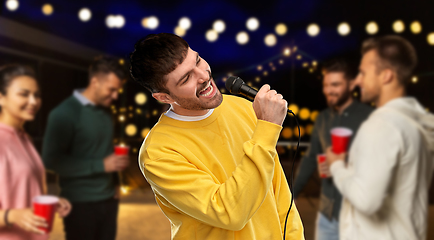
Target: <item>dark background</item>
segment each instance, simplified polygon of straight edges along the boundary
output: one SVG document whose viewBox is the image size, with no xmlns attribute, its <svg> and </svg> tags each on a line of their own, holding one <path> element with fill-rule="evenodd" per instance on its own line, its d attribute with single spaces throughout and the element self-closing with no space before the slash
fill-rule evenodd
<svg viewBox="0 0 434 240">
<path fill-rule="evenodd" d="M 253 86 L 258 88 L 266 82 L 284 95 L 288 102 L 297 104 L 299 108 L 307 108 L 311 111 L 320 111 L 326 107 L 321 87 L 321 64 L 326 60 L 339 55 L 344 55 L 358 62 L 361 43 L 370 36 L 365 31 L 366 24 L 373 20 L 379 25 L 379 32 L 373 36 L 395 34 L 392 28 L 393 21 L 400 19 L 405 23 L 405 32 L 398 34 L 413 42 L 419 57 L 419 63 L 414 73 L 419 82 L 408 84 L 408 94 L 416 97 L 431 113 L 434 109 L 434 74 L 432 67 L 434 56 L 434 46 L 428 44 L 427 35 L 434 31 L 434 1 L 345 1 L 341 0 L 329 1 L 312 0 L 294 1 L 193 1 L 189 0 L 175 1 L 121 1 L 117 0 L 91 1 L 78 0 L 72 1 L 53 0 L 49 2 L 54 8 L 54 13 L 47 17 L 40 11 L 46 0 L 20 1 L 20 7 L 14 12 L 7 10 L 3 1 L 0 10 L 0 64 L 19 63 L 30 65 L 36 70 L 42 91 L 43 105 L 35 121 L 27 124 L 26 128 L 34 140 L 36 147 L 40 149 L 49 112 L 77 88 L 84 88 L 87 83 L 87 66 L 96 54 L 107 54 L 119 57 L 128 69 L 128 57 L 136 41 L 150 33 L 173 32 L 181 17 L 189 17 L 193 23 L 184 38 L 211 66 L 217 85 L 224 91 L 224 78 L 230 75 L 237 75 Z M 138 150 L 143 139 L 141 129 L 150 128 L 157 122 L 160 113 L 168 107 L 151 99 L 150 94 L 130 79 L 127 79 L 119 99 L 111 109 L 116 130 L 114 143 L 125 142 L 132 146 L 132 165 L 126 173 L 125 181 L 132 186 L 145 186 L 146 183 L 135 164 Z M 294 134 L 291 138 L 280 137 L 281 145 L 278 149 L 285 167 L 289 166 L 294 152 L 292 145 L 297 138 Z M 205 33 L 218 18 L 225 21 L 226 29 L 215 42 L 208 42 L 205 38 Z M 264 44 L 264 36 L 273 32 L 277 23 L 285 23 L 289 31 L 283 36 L 277 36 L 277 44 L 271 48 Z M 104 21 L 109 14 L 122 14 L 127 22 L 122 29 L 108 29 Z M 159 18 L 159 27 L 154 30 L 144 29 L 141 25 L 142 18 L 153 15 Z M 79 9 L 88 7 L 93 13 L 89 22 L 81 22 L 77 16 Z M 248 17 L 256 17 L 260 22 L 259 29 L 253 32 L 247 30 L 245 24 Z M 345 21 L 351 25 L 351 34 L 341 37 L 336 30 L 338 24 Z M 245 45 L 236 44 L 235 35 L 240 31 L 249 32 L 250 41 Z M 310 37 L 305 30 L 310 23 L 317 23 L 322 28 L 318 36 Z M 133 97 L 140 92 L 145 93 L 149 99 L 145 105 L 137 105 Z M 410 23 L 417 20 L 422 24 L 422 32 L 414 35 L 410 30 Z M 138 131 L 134 136 L 126 136 L 124 129 L 127 124 L 134 124 Z M 288 116 L 284 127 L 295 129 L 294 121 Z M 298 49 L 289 56 L 282 55 L 285 48 Z M 310 120 L 300 120 L 301 127 L 305 127 L 314 122 Z M 309 142 L 309 133 L 302 136 L 302 142 Z M 126 117 L 126 122 L 119 122 L 119 114 Z M 297 160 L 306 150 L 303 146 Z M 61 43 L 58 39 L 65 39 L 69 43 Z M 312 65 L 312 61 L 319 63 L 316 67 Z M 74 51 L 75 47 L 84 51 Z M 260 65 L 262 70 L 256 68 Z"/>
</svg>

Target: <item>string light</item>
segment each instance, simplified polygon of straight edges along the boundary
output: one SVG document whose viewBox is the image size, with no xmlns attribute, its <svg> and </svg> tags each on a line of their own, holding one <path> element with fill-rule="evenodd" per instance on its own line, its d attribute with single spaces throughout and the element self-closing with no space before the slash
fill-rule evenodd
<svg viewBox="0 0 434 240">
<path fill-rule="evenodd" d="M 246 45 L 244 44 L 248 43 L 249 39 L 249 35 L 244 31 L 239 32 L 236 36 L 236 39 L 237 43 L 241 45 Z"/>
<path fill-rule="evenodd" d="M 191 25 L 191 20 L 187 17 L 183 17 L 179 20 L 178 25 L 178 26 L 185 30 L 186 30 L 190 29 Z"/>
<path fill-rule="evenodd" d="M 434 45 L 434 32 L 432 32 L 427 35 L 427 40 L 430 45 Z"/>
<path fill-rule="evenodd" d="M 276 34 L 280 35 L 281 36 L 285 35 L 287 32 L 287 28 L 285 24 L 281 23 L 280 23 L 276 25 L 275 30 Z"/>
<path fill-rule="evenodd" d="M 269 47 L 275 46 L 277 42 L 277 39 L 275 35 L 270 33 L 271 34 L 266 35 L 264 39 L 265 44 Z"/>
<path fill-rule="evenodd" d="M 176 26 L 178 27 L 175 27 L 174 32 L 174 34 L 179 35 L 177 36 L 183 37 L 185 36 L 187 31 L 181 27 L 180 26 Z"/>
<path fill-rule="evenodd" d="M 155 16 L 149 16 L 151 17 L 146 17 L 142 19 L 142 27 L 153 30 L 157 28 L 159 25 L 159 21 L 157 17 Z"/>
<path fill-rule="evenodd" d="M 211 29 L 207 31 L 205 35 L 206 39 L 210 42 L 215 42 L 218 38 L 218 32 L 213 29 Z"/>
<path fill-rule="evenodd" d="M 351 30 L 351 29 L 350 25 L 346 22 L 343 22 L 339 24 L 337 29 L 338 33 L 342 36 L 345 36 L 349 34 Z"/>
<path fill-rule="evenodd" d="M 405 29 L 405 25 L 403 21 L 401 20 L 397 20 L 393 23 L 393 27 L 392 25 L 394 31 L 397 33 L 402 33 Z"/>
<path fill-rule="evenodd" d="M 313 23 L 311 24 L 307 27 L 307 32 L 309 36 L 314 37 L 318 35 L 320 31 L 320 27 L 317 24 Z"/>
<path fill-rule="evenodd" d="M 14 11 L 18 9 L 19 5 L 19 4 L 18 0 L 7 0 L 6 3 L 6 8 L 10 11 Z"/>
<path fill-rule="evenodd" d="M 221 33 L 225 31 L 226 26 L 224 21 L 222 20 L 216 20 L 213 24 L 213 28 L 217 33 Z"/>
<path fill-rule="evenodd" d="M 92 16 L 92 15 L 91 11 L 87 8 L 84 8 L 80 9 L 80 10 L 78 14 L 79 19 L 84 22 L 86 22 L 90 20 Z"/>
<path fill-rule="evenodd" d="M 44 4 L 42 8 L 42 11 L 44 15 L 48 16 L 52 14 L 54 10 L 51 4 Z"/>
<path fill-rule="evenodd" d="M 257 30 L 259 27 L 259 20 L 257 18 L 253 17 L 249 18 L 246 22 L 246 26 L 248 30 L 253 31 Z"/>
<path fill-rule="evenodd" d="M 419 21 L 415 21 L 411 23 L 410 27 L 411 31 L 415 34 L 419 34 L 422 30 L 422 26 L 420 22 Z"/>
<path fill-rule="evenodd" d="M 372 21 L 370 22 L 368 22 L 366 26 L 366 32 L 371 35 L 376 34 L 378 32 L 379 28 L 376 22 Z"/>
</svg>

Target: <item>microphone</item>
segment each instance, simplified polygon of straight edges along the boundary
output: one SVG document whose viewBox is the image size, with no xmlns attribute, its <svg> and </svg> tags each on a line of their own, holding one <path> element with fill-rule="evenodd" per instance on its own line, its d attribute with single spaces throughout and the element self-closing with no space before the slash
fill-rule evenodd
<svg viewBox="0 0 434 240">
<path fill-rule="evenodd" d="M 244 96 L 249 98 L 254 99 L 258 91 L 247 85 L 245 83 L 240 77 L 232 76 L 231 76 L 226 80 L 225 85 L 225 87 L 228 89 L 230 93 L 235 94 L 240 94 Z"/>
<path fill-rule="evenodd" d="M 235 76 L 231 76 L 226 80 L 225 85 L 226 89 L 229 90 L 230 93 L 238 95 L 242 95 L 249 98 L 253 100 L 258 92 L 258 91 L 247 85 L 245 83 L 240 77 Z M 292 111 L 288 109 L 287 110 L 288 113 L 292 113 Z"/>
</svg>

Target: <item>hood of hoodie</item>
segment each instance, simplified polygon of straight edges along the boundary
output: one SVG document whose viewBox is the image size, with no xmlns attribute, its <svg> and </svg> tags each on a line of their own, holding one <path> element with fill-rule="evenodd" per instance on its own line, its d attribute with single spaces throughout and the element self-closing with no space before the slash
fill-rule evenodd
<svg viewBox="0 0 434 240">
<path fill-rule="evenodd" d="M 402 113 L 414 121 L 419 127 L 419 128 L 423 133 L 427 141 L 429 149 L 434 153 L 434 115 L 426 111 L 422 105 L 413 97 L 404 97 L 395 99 L 385 104 L 384 107 L 391 108 L 398 111 Z"/>
</svg>

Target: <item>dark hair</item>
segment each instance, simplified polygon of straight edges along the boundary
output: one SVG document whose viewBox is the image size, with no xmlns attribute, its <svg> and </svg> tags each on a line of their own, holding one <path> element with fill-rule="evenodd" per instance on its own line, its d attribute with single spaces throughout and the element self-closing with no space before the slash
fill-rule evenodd
<svg viewBox="0 0 434 240">
<path fill-rule="evenodd" d="M 396 72 L 399 82 L 403 85 L 408 82 L 411 77 L 413 71 L 417 64 L 417 55 L 415 50 L 411 43 L 402 37 L 394 35 L 389 35 L 375 38 L 371 38 L 364 41 L 362 47 L 362 55 L 366 53 L 371 50 L 375 50 L 382 61 L 377 64 L 377 70 L 379 71 L 385 68 L 390 68 Z"/>
<path fill-rule="evenodd" d="M 134 50 L 130 55 L 130 72 L 133 79 L 153 93 L 158 92 L 168 92 L 165 86 L 166 82 L 165 76 L 174 70 L 178 65 L 184 61 L 189 47 L 188 43 L 183 39 L 175 34 L 165 33 L 158 34 L 151 34 L 140 40 L 135 44 Z"/>
<path fill-rule="evenodd" d="M 356 78 L 358 73 L 357 66 L 354 61 L 344 57 L 337 57 L 327 61 L 323 64 L 322 70 L 323 74 L 329 73 L 332 72 L 339 72 L 343 73 L 345 79 L 348 80 L 352 80 Z"/>
<path fill-rule="evenodd" d="M 36 79 L 35 73 L 32 68 L 26 66 L 15 64 L 8 64 L 10 65 L 5 65 L 1 67 L 0 68 L 0 92 L 1 94 L 6 95 L 6 91 L 7 89 L 14 79 L 20 76 L 28 76 L 33 78 Z"/>
<path fill-rule="evenodd" d="M 93 62 L 90 64 L 89 69 L 89 81 L 93 77 L 100 74 L 106 74 L 113 73 L 121 80 L 125 79 L 126 77 L 126 73 L 125 68 L 120 64 L 121 60 L 117 58 L 114 57 L 101 55 L 94 58 Z"/>
</svg>

